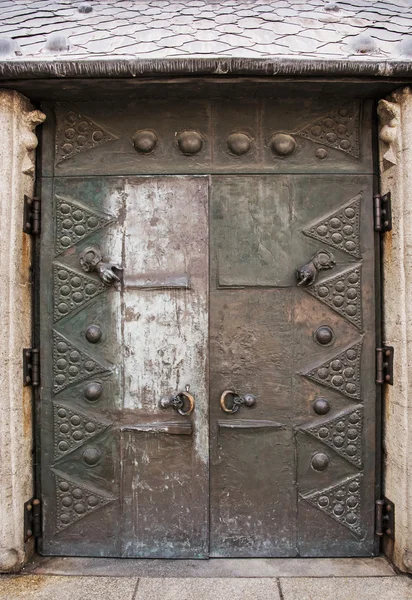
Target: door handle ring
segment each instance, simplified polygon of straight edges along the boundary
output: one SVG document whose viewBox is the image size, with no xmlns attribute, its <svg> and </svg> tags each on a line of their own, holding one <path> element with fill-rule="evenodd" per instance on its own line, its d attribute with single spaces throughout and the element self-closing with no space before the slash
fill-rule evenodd
<svg viewBox="0 0 412 600">
<path fill-rule="evenodd" d="M 256 397 L 251 394 L 246 394 L 241 396 L 232 390 L 225 390 L 222 394 L 220 398 L 220 405 L 222 410 L 227 413 L 233 414 L 237 412 L 240 408 L 243 405 L 249 408 L 255 406 L 256 402 Z M 229 396 L 233 396 L 233 403 L 231 407 L 227 407 L 226 400 Z"/>
<path fill-rule="evenodd" d="M 173 395 L 165 397 L 160 400 L 160 407 L 164 409 L 172 408 L 178 412 L 182 416 L 189 416 L 193 411 L 195 407 L 195 401 L 193 396 L 187 391 L 181 391 Z M 189 407 L 185 411 L 185 403 L 188 403 Z"/>
</svg>

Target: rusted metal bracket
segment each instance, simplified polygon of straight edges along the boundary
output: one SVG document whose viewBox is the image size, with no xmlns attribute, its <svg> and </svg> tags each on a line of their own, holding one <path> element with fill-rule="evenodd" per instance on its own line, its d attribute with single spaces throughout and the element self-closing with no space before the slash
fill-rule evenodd
<svg viewBox="0 0 412 600">
<path fill-rule="evenodd" d="M 40 232 L 40 214 L 41 216 L 40 207 L 40 198 L 37 197 L 31 198 L 26 195 L 24 197 L 23 222 L 23 232 L 27 233 L 31 235 L 38 235 Z"/>
<path fill-rule="evenodd" d="M 386 384 L 393 385 L 393 371 L 394 349 L 392 346 L 383 346 L 376 349 L 376 383 L 381 384 Z"/>
<path fill-rule="evenodd" d="M 385 535 L 394 541 L 395 537 L 395 504 L 385 497 L 375 502 L 376 507 L 375 518 L 376 516 L 375 529 L 375 534 L 381 537 Z"/>
<path fill-rule="evenodd" d="M 39 499 L 31 499 L 24 504 L 24 541 L 26 542 L 32 537 L 36 538 L 41 536 L 41 503 Z"/>
<path fill-rule="evenodd" d="M 378 194 L 374 196 L 374 230 L 382 233 L 390 231 L 392 230 L 392 221 L 391 198 L 391 193 L 389 192 L 383 195 Z"/>
<path fill-rule="evenodd" d="M 25 348 L 23 351 L 23 385 L 37 387 L 40 383 L 40 360 L 39 349 Z"/>
</svg>

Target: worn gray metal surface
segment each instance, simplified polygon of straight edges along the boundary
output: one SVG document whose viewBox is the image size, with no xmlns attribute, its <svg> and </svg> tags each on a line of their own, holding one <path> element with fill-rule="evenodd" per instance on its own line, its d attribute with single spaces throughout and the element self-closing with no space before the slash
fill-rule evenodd
<svg viewBox="0 0 412 600">
<path fill-rule="evenodd" d="M 199 0 L 189 3 L 164 0 L 108 0 L 104 2 L 49 1 L 5 0 L 1 3 L 0 36 L 0 52 L 3 59 L 0 72 L 5 77 L 17 77 L 49 75 L 60 76 L 138 75 L 142 73 L 246 73 L 275 74 L 299 71 L 303 74 L 327 72 L 382 75 L 408 74 L 411 66 L 412 44 L 408 36 L 412 25 L 412 5 L 410 0 L 342 0 L 335 2 L 320 0 L 291 0 L 253 1 L 221 0 L 210 2 Z"/>
</svg>

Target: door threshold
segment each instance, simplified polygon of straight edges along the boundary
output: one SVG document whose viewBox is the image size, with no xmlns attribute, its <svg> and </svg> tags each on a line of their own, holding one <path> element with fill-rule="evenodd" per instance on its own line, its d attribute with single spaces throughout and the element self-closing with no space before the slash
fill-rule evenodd
<svg viewBox="0 0 412 600">
<path fill-rule="evenodd" d="M 373 558 L 218 558 L 206 560 L 138 559 L 108 558 L 62 557 L 44 557 L 37 555 L 24 568 L 22 574 L 73 576 L 89 576 L 175 578 L 189 577 L 214 578 L 240 578 L 303 577 L 391 577 L 397 575 L 384 555 Z"/>
</svg>

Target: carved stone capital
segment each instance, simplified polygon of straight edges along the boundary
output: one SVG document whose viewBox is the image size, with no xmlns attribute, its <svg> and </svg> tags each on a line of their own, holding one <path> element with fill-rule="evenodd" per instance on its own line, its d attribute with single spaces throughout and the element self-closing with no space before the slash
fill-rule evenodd
<svg viewBox="0 0 412 600">
<path fill-rule="evenodd" d="M 380 122 L 379 138 L 383 144 L 387 147 L 382 154 L 382 159 L 391 165 L 397 165 L 397 159 L 394 144 L 398 134 L 398 130 L 400 123 L 400 107 L 396 102 L 392 102 L 385 100 L 380 100 L 377 109 Z"/>
</svg>

